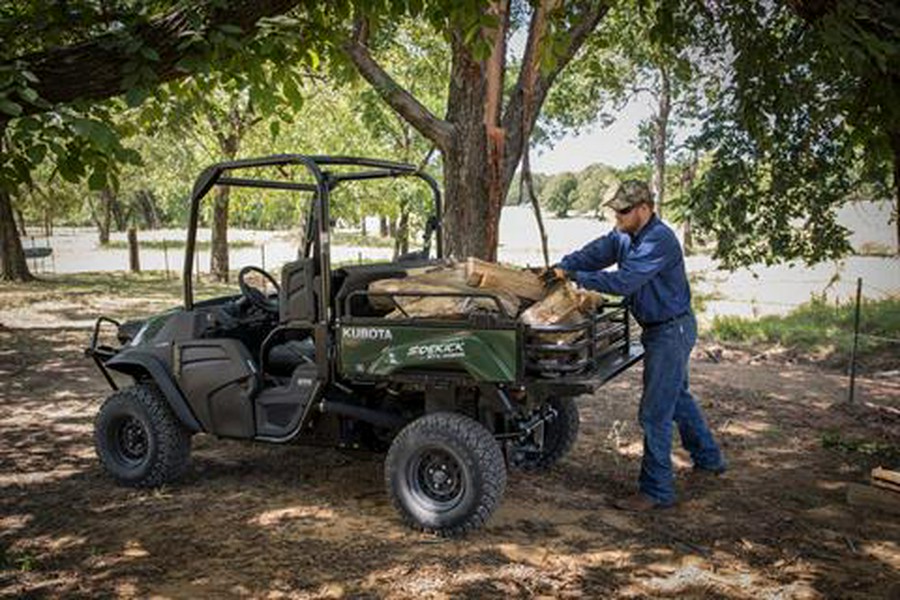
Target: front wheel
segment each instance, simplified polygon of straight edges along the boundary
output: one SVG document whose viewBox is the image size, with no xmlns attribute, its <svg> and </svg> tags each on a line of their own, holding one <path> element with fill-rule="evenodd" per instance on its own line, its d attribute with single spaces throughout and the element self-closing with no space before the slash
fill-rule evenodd
<svg viewBox="0 0 900 600">
<path fill-rule="evenodd" d="M 478 422 L 466 416 L 453 413 L 434 413 L 420 418 L 406 426 L 395 438 L 386 458 L 385 477 L 389 493 L 396 508 L 410 526 L 446 537 L 456 537 L 481 527 L 499 505 L 506 485 L 506 468 L 500 447 L 489 431 Z"/>
<path fill-rule="evenodd" d="M 95 420 L 95 446 L 97 454 L 105 470 L 120 484 L 133 487 L 156 487 L 176 479 L 186 468 L 191 446 L 191 433 L 180 423 L 155 385 L 139 384 L 115 392 L 103 404 Z"/>
</svg>

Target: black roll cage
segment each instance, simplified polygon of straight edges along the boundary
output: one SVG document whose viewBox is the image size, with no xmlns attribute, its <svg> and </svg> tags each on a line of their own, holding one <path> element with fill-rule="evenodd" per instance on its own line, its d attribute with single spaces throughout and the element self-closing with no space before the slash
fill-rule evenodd
<svg viewBox="0 0 900 600">
<path fill-rule="evenodd" d="M 443 258 L 443 240 L 441 222 L 442 209 L 440 188 L 433 177 L 410 164 L 369 158 L 342 156 L 323 156 L 292 154 L 275 155 L 217 163 L 208 167 L 198 176 L 192 191 L 183 273 L 184 310 L 192 310 L 194 306 L 192 276 L 200 202 L 215 185 L 283 190 L 315 193 L 315 205 L 307 224 L 303 256 L 309 257 L 312 249 L 319 260 L 321 299 L 330 298 L 330 220 L 329 216 L 330 194 L 341 182 L 413 176 L 420 178 L 428 184 L 433 193 L 435 213 L 426 225 L 426 245 L 432 229 L 436 237 L 436 256 Z M 234 170 L 286 165 L 299 165 L 305 167 L 316 184 L 225 176 Z M 329 171 L 328 167 L 363 167 L 368 169 L 335 174 Z M 324 310 L 320 313 L 324 324 L 330 317 L 330 311 Z"/>
</svg>

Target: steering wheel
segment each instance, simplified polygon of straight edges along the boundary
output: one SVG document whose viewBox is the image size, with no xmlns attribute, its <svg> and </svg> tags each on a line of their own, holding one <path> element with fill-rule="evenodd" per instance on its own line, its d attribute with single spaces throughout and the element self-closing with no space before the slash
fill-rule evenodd
<svg viewBox="0 0 900 600">
<path fill-rule="evenodd" d="M 276 292 L 280 292 L 280 287 L 271 274 L 256 266 L 246 266 L 239 271 L 238 280 L 240 290 L 243 296 L 248 300 L 250 304 L 264 311 L 274 314 L 279 314 L 278 298 L 272 299 L 268 297 L 259 289 L 250 285 L 246 280 L 246 276 L 250 273 L 256 273 L 260 275 L 275 287 Z"/>
</svg>

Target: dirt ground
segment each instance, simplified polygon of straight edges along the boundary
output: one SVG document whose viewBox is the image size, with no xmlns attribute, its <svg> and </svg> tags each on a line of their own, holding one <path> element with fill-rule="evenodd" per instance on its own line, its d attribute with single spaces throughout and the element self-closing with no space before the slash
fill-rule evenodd
<svg viewBox="0 0 900 600">
<path fill-rule="evenodd" d="M 865 480 L 871 466 L 900 467 L 900 386 L 896 371 L 860 378 L 855 406 L 845 406 L 846 376 L 811 366 L 755 361 L 701 344 L 693 364 L 693 387 L 729 459 L 730 471 L 717 480 L 691 483 L 687 455 L 677 452 L 679 503 L 676 509 L 634 516 L 608 508 L 609 498 L 632 491 L 640 460 L 640 434 L 636 421 L 641 368 L 633 370 L 581 402 L 581 435 L 573 453 L 547 474 L 512 473 L 503 503 L 486 528 L 457 542 L 405 530 L 386 497 L 380 456 L 301 447 L 256 445 L 196 436 L 189 473 L 176 485 L 152 492 L 116 488 L 100 469 L 92 447 L 92 418 L 109 389 L 83 352 L 87 331 L 61 328 L 50 319 L 44 328 L 0 328 L 0 597 L 78 597 L 443 598 L 447 597 L 900 598 L 900 518 L 847 505 L 845 483 Z"/>
</svg>

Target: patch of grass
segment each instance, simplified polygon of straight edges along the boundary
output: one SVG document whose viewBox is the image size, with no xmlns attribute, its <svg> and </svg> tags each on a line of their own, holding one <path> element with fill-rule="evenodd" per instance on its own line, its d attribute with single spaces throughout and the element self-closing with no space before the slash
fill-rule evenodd
<svg viewBox="0 0 900 600">
<path fill-rule="evenodd" d="M 890 463 L 900 460 L 900 447 L 883 441 L 860 438 L 847 438 L 838 430 L 828 430 L 822 434 L 822 444 L 823 448 L 837 451 L 843 454 L 854 454 Z"/>
<path fill-rule="evenodd" d="M 332 232 L 332 245 L 368 247 L 379 247 L 392 248 L 395 240 L 391 237 L 364 236 L 358 233 L 346 232 L 338 232 Z"/>
<path fill-rule="evenodd" d="M 180 250 L 184 248 L 187 243 L 183 240 L 139 240 L 139 247 L 145 249 L 162 250 L 164 247 L 169 250 Z M 253 247 L 257 244 L 248 240 L 230 240 L 228 243 L 229 249 L 237 249 Z M 100 246 L 106 249 L 128 249 L 128 241 L 114 240 Z M 212 242 L 206 241 L 197 241 L 195 251 L 209 251 Z"/>
<path fill-rule="evenodd" d="M 112 298 L 141 298 L 159 300 L 177 304 L 181 301 L 183 289 L 180 277 L 174 275 L 167 279 L 162 271 L 144 271 L 140 273 L 120 272 L 87 272 L 72 274 L 46 274 L 29 283 L 6 282 L 0 289 L 0 309 L 7 309 L 36 302 L 69 301 L 101 297 Z M 229 283 L 219 283 L 202 278 L 194 286 L 195 298 L 201 298 L 237 294 L 237 278 L 235 273 Z"/>
<path fill-rule="evenodd" d="M 14 552 L 0 547 L 0 571 L 9 570 L 23 572 L 28 572 L 33 571 L 38 568 L 39 564 L 36 556 L 27 552 Z"/>
<path fill-rule="evenodd" d="M 855 307 L 853 302 L 836 306 L 819 299 L 814 299 L 784 316 L 767 316 L 756 319 L 726 316 L 716 316 L 711 324 L 710 333 L 715 339 L 725 342 L 777 344 L 810 353 L 823 353 L 844 361 L 848 361 L 853 342 L 854 316 Z M 864 300 L 861 307 L 858 356 L 862 357 L 891 350 L 900 350 L 897 343 L 889 340 L 900 338 L 900 296 L 881 300 Z"/>
</svg>

